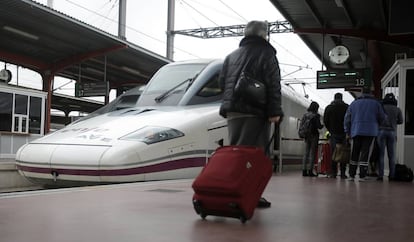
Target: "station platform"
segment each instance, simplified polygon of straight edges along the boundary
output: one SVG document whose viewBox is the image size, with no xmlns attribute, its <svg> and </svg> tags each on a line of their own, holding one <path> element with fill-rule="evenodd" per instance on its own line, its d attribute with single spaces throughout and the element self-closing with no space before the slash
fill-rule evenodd
<svg viewBox="0 0 414 242">
<path fill-rule="evenodd" d="M 256 241 L 260 242 L 275 241 L 334 242 L 365 241 L 385 242 L 396 241 L 410 241 L 414 236 L 414 215 L 412 211 L 414 203 L 413 183 L 379 182 L 374 180 L 362 182 L 320 177 L 302 177 L 299 172 L 288 172 L 274 175 L 265 191 L 264 195 L 273 205 L 269 208 L 256 210 L 252 219 L 243 224 L 238 219 L 209 216 L 204 221 L 194 212 L 191 201 L 193 193 L 191 188 L 192 180 L 182 180 L 135 183 L 35 191 L 0 193 L 0 242 L 25 242 L 30 241 L 55 242 L 92 241 L 107 242 L 145 241 L 158 242 L 166 241 L 189 242 L 231 242 Z"/>
</svg>

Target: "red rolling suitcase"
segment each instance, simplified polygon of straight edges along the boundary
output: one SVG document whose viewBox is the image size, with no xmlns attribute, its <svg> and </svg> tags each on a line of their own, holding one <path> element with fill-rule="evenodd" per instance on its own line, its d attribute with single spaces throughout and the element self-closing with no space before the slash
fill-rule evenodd
<svg viewBox="0 0 414 242">
<path fill-rule="evenodd" d="M 217 149 L 199 175 L 197 176 L 192 185 L 194 190 L 193 201 L 194 209 L 203 219 L 208 215 L 223 216 L 228 217 L 239 218 L 242 223 L 251 218 L 265 188 L 272 175 L 272 162 L 265 154 L 262 148 L 250 146 L 225 146 Z"/>
<path fill-rule="evenodd" d="M 331 173 L 332 165 L 331 148 L 329 143 L 320 143 L 318 149 L 317 159 L 315 161 L 316 165 L 315 163 L 316 169 L 318 174 L 322 174 L 327 175 Z"/>
</svg>

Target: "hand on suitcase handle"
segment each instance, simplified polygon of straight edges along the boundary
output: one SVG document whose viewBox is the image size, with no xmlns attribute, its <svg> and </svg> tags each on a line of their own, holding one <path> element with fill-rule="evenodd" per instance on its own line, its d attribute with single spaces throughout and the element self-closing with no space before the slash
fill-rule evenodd
<svg viewBox="0 0 414 242">
<path fill-rule="evenodd" d="M 277 124 L 279 124 L 282 120 L 281 116 L 272 116 L 274 117 L 269 117 L 269 122 Z"/>
</svg>

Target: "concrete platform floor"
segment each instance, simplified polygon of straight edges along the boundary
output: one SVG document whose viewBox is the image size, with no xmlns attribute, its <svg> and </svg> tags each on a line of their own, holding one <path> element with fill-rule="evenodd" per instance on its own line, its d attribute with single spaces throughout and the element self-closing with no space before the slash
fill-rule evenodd
<svg viewBox="0 0 414 242">
<path fill-rule="evenodd" d="M 192 195 L 191 180 L 166 181 L 61 189 L 0 194 L 0 242 L 25 242 L 29 241 L 54 242 L 95 241 L 104 242 L 144 241 L 159 242 L 163 241 L 192 242 L 254 242 L 280 241 L 287 242 L 293 241 L 316 242 L 332 241 L 339 242 L 374 242 L 413 241 L 414 235 L 414 183 L 379 182 L 375 181 L 353 182 L 339 179 L 301 177 L 297 171 L 274 175 L 265 191 L 265 197 L 272 202 L 272 208 L 257 209 L 252 219 L 242 225 L 238 219 L 208 216 L 205 221 L 195 214 L 191 202 Z"/>
</svg>

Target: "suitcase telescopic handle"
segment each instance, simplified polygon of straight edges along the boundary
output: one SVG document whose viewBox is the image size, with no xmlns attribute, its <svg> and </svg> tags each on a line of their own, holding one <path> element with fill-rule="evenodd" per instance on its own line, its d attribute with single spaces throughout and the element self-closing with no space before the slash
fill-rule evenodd
<svg viewBox="0 0 414 242">
<path fill-rule="evenodd" d="M 265 147 L 265 151 L 264 149 L 266 155 L 270 155 L 271 151 L 270 153 L 270 145 L 271 145 L 273 140 L 274 140 L 276 131 L 275 129 L 269 141 Z"/>
</svg>

